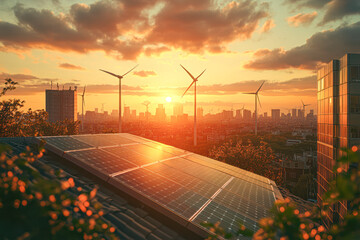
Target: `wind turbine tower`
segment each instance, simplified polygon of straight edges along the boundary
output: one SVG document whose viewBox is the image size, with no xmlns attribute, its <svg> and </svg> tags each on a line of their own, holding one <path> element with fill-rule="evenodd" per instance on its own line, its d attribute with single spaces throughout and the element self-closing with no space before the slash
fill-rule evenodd
<svg viewBox="0 0 360 240">
<path fill-rule="evenodd" d="M 305 111 L 305 107 L 310 105 L 312 104 L 303 104 L 305 103 L 301 100 L 303 106 L 303 110 L 304 116 L 305 118 L 306 112 Z"/>
<path fill-rule="evenodd" d="M 84 86 L 83 93 L 81 96 L 82 98 L 82 112 L 81 123 L 81 127 L 83 133 L 84 131 L 84 116 L 85 100 L 85 94 L 86 86 Z"/>
<path fill-rule="evenodd" d="M 258 118 L 257 109 L 257 101 L 259 101 L 260 108 L 261 106 L 261 105 L 258 93 L 259 93 L 260 90 L 265 82 L 264 80 L 263 82 L 260 86 L 256 92 L 252 93 L 243 93 L 246 94 L 251 94 L 255 95 L 255 135 L 257 135 L 257 122 Z"/>
<path fill-rule="evenodd" d="M 194 146 L 198 145 L 197 144 L 197 136 L 196 119 L 196 82 L 197 82 L 199 77 L 204 73 L 206 69 L 201 72 L 196 78 L 184 67 L 180 64 L 180 65 L 188 74 L 193 80 L 192 82 L 186 90 L 182 96 L 182 98 L 194 83 Z"/>
<path fill-rule="evenodd" d="M 121 110 L 122 110 L 121 105 L 121 81 L 124 76 L 129 73 L 137 67 L 139 65 L 136 65 L 136 66 L 129 70 L 129 71 L 122 75 L 118 75 L 104 70 L 100 69 L 99 70 L 109 74 L 117 78 L 118 78 L 119 82 L 119 133 L 123 132 L 122 131 L 122 122 L 121 115 L 122 117 Z"/>
<path fill-rule="evenodd" d="M 145 112 L 146 117 L 146 121 L 148 121 L 149 112 L 148 111 L 148 107 L 150 103 L 149 101 L 144 101 L 146 102 L 141 103 L 146 106 L 146 114 Z"/>
</svg>

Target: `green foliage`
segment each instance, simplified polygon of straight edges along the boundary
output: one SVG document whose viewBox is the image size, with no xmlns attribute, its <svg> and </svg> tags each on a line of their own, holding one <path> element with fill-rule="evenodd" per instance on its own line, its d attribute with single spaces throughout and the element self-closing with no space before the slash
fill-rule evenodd
<svg viewBox="0 0 360 240">
<path fill-rule="evenodd" d="M 35 110 L 29 109 L 25 112 L 20 110 L 24 107 L 24 101 L 17 99 L 8 99 L 0 102 L 0 137 L 36 136 L 70 135 L 78 134 L 79 122 L 67 120 L 52 123 L 48 121 L 48 115 L 46 111 L 42 110 Z M 10 79 L 6 79 L 3 90 L 0 93 L 0 97 L 5 95 L 9 91 L 16 89 L 17 82 L 15 82 Z"/>
<path fill-rule="evenodd" d="M 263 141 L 259 141 L 258 144 L 254 144 L 249 140 L 245 142 L 241 141 L 230 141 L 218 147 L 213 148 L 209 153 L 210 157 L 243 169 L 266 177 L 271 179 L 275 181 L 276 183 L 281 185 L 283 182 L 283 178 L 284 174 L 283 169 L 279 167 L 279 159 L 275 155 L 271 148 L 267 143 Z"/>
<path fill-rule="evenodd" d="M 96 188 L 89 192 L 83 192 L 80 188 L 76 188 L 73 178 L 60 181 L 61 171 L 56 175 L 52 169 L 47 169 L 47 173 L 59 181 L 48 179 L 41 175 L 36 169 L 31 166 L 37 160 L 42 157 L 44 151 L 41 147 L 35 154 L 29 147 L 27 152 L 11 157 L 6 156 L 10 149 L 0 146 L 0 228 L 0 239 L 103 239 L 116 239 L 113 234 L 115 228 L 111 227 L 100 218 L 103 213 L 101 209 L 101 205 L 95 198 L 97 189 Z M 72 192 L 77 194 L 70 194 L 68 190 Z"/>
</svg>

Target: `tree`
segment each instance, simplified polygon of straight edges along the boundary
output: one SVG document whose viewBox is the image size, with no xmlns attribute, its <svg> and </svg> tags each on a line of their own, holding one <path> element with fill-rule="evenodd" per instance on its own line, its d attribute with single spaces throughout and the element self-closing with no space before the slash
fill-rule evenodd
<svg viewBox="0 0 360 240">
<path fill-rule="evenodd" d="M 42 157 L 44 150 L 42 147 L 32 150 L 29 147 L 26 152 L 19 155 L 7 156 L 12 150 L 0 144 L 0 239 L 116 239 L 113 233 L 116 229 L 101 219 L 102 214 L 101 205 L 96 199 L 96 195 L 97 187 L 89 192 L 84 192 L 75 186 L 74 179 L 70 178 L 66 179 L 61 172 L 56 172 L 48 166 L 41 170 L 48 174 L 46 178 L 42 175 L 32 165 Z"/>
<path fill-rule="evenodd" d="M 0 137 L 34 136 L 70 135 L 78 134 L 79 122 L 67 120 L 52 123 L 48 121 L 48 113 L 43 110 L 37 110 L 33 111 L 30 107 L 26 112 L 22 111 L 25 101 L 18 99 L 9 99 L 0 101 Z M 16 89 L 17 82 L 15 82 L 10 79 L 5 79 L 4 87 L 0 93 L 0 97 L 4 96 L 9 91 Z"/>
<path fill-rule="evenodd" d="M 274 153 L 267 143 L 263 141 L 259 141 L 259 145 L 254 145 L 249 139 L 246 143 L 240 140 L 235 142 L 233 141 L 229 141 L 218 147 L 214 147 L 214 148 L 210 150 L 209 155 L 210 157 L 218 160 L 232 165 L 251 172 L 264 176 L 273 180 L 278 184 L 282 184 L 284 174 L 283 170 L 279 165 L 279 160 Z"/>
</svg>

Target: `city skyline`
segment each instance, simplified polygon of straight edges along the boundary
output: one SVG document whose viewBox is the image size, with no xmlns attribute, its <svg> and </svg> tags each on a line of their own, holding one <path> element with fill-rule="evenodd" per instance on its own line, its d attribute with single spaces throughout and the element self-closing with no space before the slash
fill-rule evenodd
<svg viewBox="0 0 360 240">
<path fill-rule="evenodd" d="M 164 104 L 165 109 L 177 102 L 185 103 L 183 112 L 190 113 L 192 108 L 192 95 L 185 96 L 181 102 L 181 95 L 186 88 L 184 75 L 178 67 L 179 62 L 189 67 L 189 71 L 199 72 L 206 67 L 208 72 L 198 87 L 198 106 L 203 106 L 204 112 L 215 111 L 224 107 L 238 109 L 244 105 L 253 112 L 253 98 L 240 92 L 254 91 L 262 81 L 266 79 L 261 96 L 263 105 L 258 114 L 269 112 L 275 107 L 283 110 L 301 107 L 300 98 L 316 110 L 316 65 L 341 56 L 346 52 L 359 52 L 359 45 L 350 41 L 351 36 L 359 32 L 360 24 L 356 20 L 356 12 L 342 11 L 356 4 L 352 1 L 340 6 L 338 0 L 324 1 L 324 6 L 315 6 L 306 1 L 273 1 L 266 3 L 259 1 L 188 1 L 176 2 L 164 1 L 134 2 L 122 1 L 121 5 L 114 1 L 85 1 L 81 5 L 75 1 L 23 1 L 23 4 L 15 4 L 11 1 L 2 0 L 3 7 L 0 11 L 0 41 L 2 46 L 0 54 L 0 74 L 2 78 L 10 77 L 21 85 L 10 96 L 22 96 L 26 101 L 26 107 L 45 109 L 45 90 L 50 88 L 51 81 L 67 88 L 76 85 L 79 91 L 87 84 L 87 109 L 101 108 L 104 102 L 106 109 L 116 109 L 118 103 L 117 84 L 96 69 L 103 68 L 116 72 L 121 72 L 131 67 L 136 63 L 140 64 L 139 69 L 130 75 L 124 87 L 124 104 L 134 107 L 139 113 L 145 107 L 141 104 L 146 100 L 150 101 L 149 110 L 153 112 L 158 104 Z M 173 33 L 170 28 L 178 23 L 175 18 L 180 16 L 190 16 L 179 25 L 179 33 Z M 326 46 L 319 45 L 319 39 L 333 38 L 338 40 Z M 133 29 L 124 26 L 122 21 L 126 21 Z M 335 49 L 331 44 L 346 45 Z M 21 33 L 21 39 L 10 31 Z M 196 10 L 204 13 L 196 18 Z M 173 98 L 171 104 L 166 101 L 167 97 Z M 128 9 L 130 14 L 119 14 Z M 78 109 L 81 109 L 81 101 L 78 101 Z M 199 28 L 200 24 L 205 24 L 205 28 Z M 339 35 L 344 36 L 340 41 Z M 294 53 L 298 58 L 294 59 Z"/>
</svg>

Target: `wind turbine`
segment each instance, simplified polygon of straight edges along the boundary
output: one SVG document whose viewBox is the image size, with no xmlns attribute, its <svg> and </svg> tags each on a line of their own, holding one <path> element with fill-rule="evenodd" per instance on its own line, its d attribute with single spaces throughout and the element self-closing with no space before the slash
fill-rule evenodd
<svg viewBox="0 0 360 240">
<path fill-rule="evenodd" d="M 146 106 L 146 111 L 145 116 L 146 114 L 146 119 L 148 122 L 148 107 L 150 103 L 149 101 L 144 101 L 146 102 L 141 103 Z"/>
<path fill-rule="evenodd" d="M 189 86 L 185 91 L 183 95 L 182 94 L 182 98 L 194 83 L 194 146 L 198 145 L 197 144 L 197 136 L 196 119 L 196 82 L 197 82 L 199 77 L 204 73 L 206 69 L 201 72 L 196 78 L 184 67 L 180 64 L 180 65 L 188 74 L 193 80 L 191 84 Z"/>
<path fill-rule="evenodd" d="M 264 80 L 263 82 L 260 86 L 256 92 L 252 93 L 243 93 L 246 94 L 254 94 L 255 96 L 255 135 L 257 135 L 257 101 L 259 101 L 260 108 L 261 106 L 260 100 L 258 94 L 261 88 L 265 82 Z"/>
<path fill-rule="evenodd" d="M 136 65 L 136 66 L 129 70 L 129 71 L 122 75 L 118 75 L 104 70 L 100 69 L 99 70 L 109 74 L 113 76 L 118 78 L 119 82 L 119 133 L 123 132 L 122 131 L 122 127 L 121 112 L 122 107 L 121 109 L 121 81 L 124 76 L 129 73 L 137 67 L 139 65 Z"/>
<path fill-rule="evenodd" d="M 82 99 L 82 115 L 81 124 L 82 132 L 84 132 L 84 115 L 85 99 L 85 95 L 86 85 L 85 85 L 83 90 L 83 94 L 81 95 Z"/>
<path fill-rule="evenodd" d="M 306 113 L 305 112 L 305 107 L 310 105 L 312 104 L 303 104 L 305 103 L 301 100 L 303 106 L 304 118 Z"/>
</svg>

